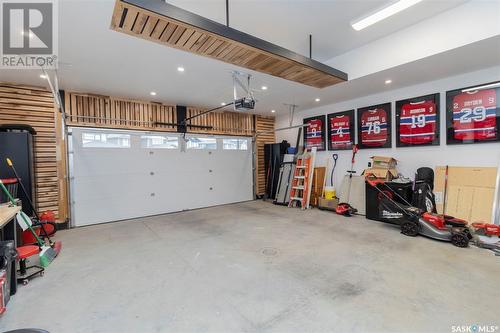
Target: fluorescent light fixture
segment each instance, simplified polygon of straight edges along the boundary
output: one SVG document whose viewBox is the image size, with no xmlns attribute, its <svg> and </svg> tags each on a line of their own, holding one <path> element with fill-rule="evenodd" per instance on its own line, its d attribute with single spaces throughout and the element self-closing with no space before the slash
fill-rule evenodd
<svg viewBox="0 0 500 333">
<path fill-rule="evenodd" d="M 383 20 L 404 10 L 422 1 L 423 0 L 400 0 L 364 18 L 353 23 L 352 26 L 354 30 L 359 31 L 378 22 Z"/>
<path fill-rule="evenodd" d="M 319 102 L 322 100 L 319 98 L 317 98 L 316 97 L 315 102 Z"/>
<path fill-rule="evenodd" d="M 499 87 L 500 87 L 500 82 L 496 82 L 494 83 L 486 84 L 478 86 L 473 87 L 471 88 L 463 89 L 462 92 L 467 92 L 484 89 L 488 88 Z"/>
<path fill-rule="evenodd" d="M 153 91 L 151 92 L 150 93 L 151 96 L 156 96 L 157 94 L 157 93 Z"/>
<path fill-rule="evenodd" d="M 266 90 L 269 88 L 266 86 L 262 86 L 261 88 L 262 90 Z"/>
<path fill-rule="evenodd" d="M 176 69 L 180 72 L 184 72 L 185 70 L 185 68 L 183 67 L 179 67 Z"/>
<path fill-rule="evenodd" d="M 389 79 L 385 81 L 386 86 L 387 84 L 391 84 L 393 82 L 391 81 L 393 80 Z"/>
<path fill-rule="evenodd" d="M 273 110 L 270 111 L 273 113 L 277 112 L 273 109 Z"/>
<path fill-rule="evenodd" d="M 47 79 L 47 76 L 43 74 L 42 75 L 41 73 L 40 78 L 45 79 Z"/>
</svg>

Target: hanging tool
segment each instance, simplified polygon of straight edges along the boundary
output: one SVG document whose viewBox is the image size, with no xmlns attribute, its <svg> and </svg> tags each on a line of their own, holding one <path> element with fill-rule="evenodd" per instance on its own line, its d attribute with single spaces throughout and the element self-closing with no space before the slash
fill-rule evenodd
<svg viewBox="0 0 500 333">
<path fill-rule="evenodd" d="M 48 241 L 51 247 L 55 250 L 57 254 L 61 251 L 62 245 L 61 241 L 56 242 L 52 241 L 46 229 L 45 222 L 42 221 L 37 211 L 34 206 L 34 205 L 27 192 L 16 170 L 12 161 L 8 158 L 6 158 L 8 166 L 12 169 L 16 179 L 20 185 L 20 187 L 30 206 L 33 211 L 38 222 L 43 232 L 44 236 Z"/>
<path fill-rule="evenodd" d="M 333 188 L 334 184 L 334 173 L 336 168 L 337 162 L 339 157 L 338 154 L 333 154 L 333 158 L 334 164 L 331 173 L 330 184 Z"/>
<path fill-rule="evenodd" d="M 443 214 L 446 214 L 446 207 L 447 199 L 448 185 L 449 167 L 450 166 L 446 165 L 445 172 L 445 180 L 443 198 Z"/>
<path fill-rule="evenodd" d="M 331 186 L 326 186 L 327 181 L 327 177 L 325 174 L 325 179 L 322 198 L 319 198 L 318 203 L 318 208 L 321 210 L 336 211 L 338 204 L 338 200 L 335 188 L 333 185 L 334 183 L 333 176 L 334 178 L 334 172 L 336 168 L 338 158 L 338 154 L 333 154 L 333 165 L 332 170 L 330 176 L 330 182 Z M 328 172 L 330 164 L 330 160 L 329 158 L 326 171 Z"/>
<path fill-rule="evenodd" d="M 17 215 L 16 219 L 23 230 L 29 229 L 31 233 L 36 240 L 37 244 L 40 249 L 39 258 L 40 256 L 40 263 L 42 267 L 46 267 L 54 260 L 57 255 L 56 251 L 52 247 L 48 246 L 40 239 L 35 231 L 32 227 L 32 223 L 29 217 L 25 213 L 21 211 Z M 15 200 L 10 193 L 6 188 L 2 181 L 0 179 L 0 186 L 7 197 L 13 206 L 16 206 Z"/>
<path fill-rule="evenodd" d="M 313 146 L 311 152 L 307 152 L 297 158 L 296 165 L 292 182 L 292 186 L 290 196 L 289 207 L 296 207 L 300 204 L 301 209 L 308 209 L 310 201 L 312 182 L 317 148 Z"/>
<path fill-rule="evenodd" d="M 349 204 L 352 181 L 353 174 L 357 172 L 355 170 L 354 172 L 355 157 L 359 149 L 358 150 L 358 145 L 353 145 L 351 164 L 351 167 L 350 171 L 347 171 L 349 175 L 349 180 L 347 196 L 347 202 L 343 203 L 339 203 L 339 204 L 336 210 L 337 214 L 347 216 L 351 216 L 357 212 L 357 209 L 353 207 Z"/>
</svg>

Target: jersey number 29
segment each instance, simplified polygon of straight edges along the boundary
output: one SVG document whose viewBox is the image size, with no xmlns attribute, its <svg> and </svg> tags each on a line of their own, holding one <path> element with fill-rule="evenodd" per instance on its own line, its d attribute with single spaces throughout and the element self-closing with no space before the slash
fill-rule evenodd
<svg viewBox="0 0 500 333">
<path fill-rule="evenodd" d="M 473 109 L 469 108 L 465 108 L 461 110 L 462 114 L 459 119 L 460 123 L 467 123 L 484 121 L 486 118 L 486 110 L 484 106 L 478 106 Z"/>
</svg>

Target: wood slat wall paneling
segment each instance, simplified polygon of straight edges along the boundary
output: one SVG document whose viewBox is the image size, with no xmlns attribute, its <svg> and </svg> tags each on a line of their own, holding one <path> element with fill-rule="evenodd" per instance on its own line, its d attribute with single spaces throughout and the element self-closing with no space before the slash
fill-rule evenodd
<svg viewBox="0 0 500 333">
<path fill-rule="evenodd" d="M 58 177 L 58 184 L 59 194 L 58 198 L 59 218 L 62 221 L 66 221 L 70 219 L 69 198 L 68 194 L 69 190 L 68 179 L 68 162 L 67 137 L 65 124 L 62 112 L 55 111 L 55 117 L 56 151 L 56 165 Z M 63 102 L 66 107 L 66 101 Z"/>
<path fill-rule="evenodd" d="M 0 124 L 24 124 L 32 126 L 38 133 L 34 138 L 35 186 L 36 190 L 35 197 L 35 203 L 38 211 L 53 210 L 60 219 L 65 220 L 65 207 L 61 207 L 59 202 L 60 194 L 60 186 L 66 187 L 59 183 L 61 177 L 58 173 L 57 163 L 58 163 L 56 127 L 56 113 L 51 93 L 44 88 L 32 87 L 3 83 L 0 82 Z"/>
<path fill-rule="evenodd" d="M 176 132 L 178 127 L 169 125 L 158 125 L 157 122 L 166 123 L 177 123 L 177 114 L 175 106 L 149 102 L 71 92 L 65 92 L 66 104 L 67 124 L 71 126 L 81 126 L 111 128 Z M 252 114 L 236 112 L 212 112 L 193 119 L 189 123 L 193 125 L 213 127 L 209 129 L 188 127 L 188 133 L 252 136 L 255 132 Z M 186 117 L 195 116 L 205 111 L 206 109 L 187 106 Z"/>
<path fill-rule="evenodd" d="M 67 125 L 109 128 L 165 131 L 176 131 L 176 127 L 168 125 L 157 125 L 156 122 L 163 122 L 176 123 L 177 121 L 175 106 L 149 102 L 117 98 L 106 96 L 93 95 L 69 92 L 65 93 L 67 109 Z"/>
<path fill-rule="evenodd" d="M 211 126 L 213 129 L 204 129 L 188 127 L 187 131 L 190 133 L 201 133 L 225 135 L 246 136 L 253 136 L 254 132 L 253 119 L 253 114 L 234 112 L 211 112 L 191 120 L 188 124 L 203 126 Z M 206 109 L 187 107 L 187 117 L 193 116 L 202 113 Z"/>
<path fill-rule="evenodd" d="M 275 132 L 272 131 L 275 129 L 275 118 L 271 117 L 255 116 L 255 130 L 257 133 L 262 132 L 267 132 L 256 137 L 256 147 L 257 153 L 256 160 L 257 158 L 256 168 L 255 173 L 256 171 L 256 185 L 255 183 L 256 191 L 256 195 L 260 196 L 265 194 L 266 184 L 266 176 L 264 158 L 264 145 L 268 143 L 275 143 Z"/>
</svg>

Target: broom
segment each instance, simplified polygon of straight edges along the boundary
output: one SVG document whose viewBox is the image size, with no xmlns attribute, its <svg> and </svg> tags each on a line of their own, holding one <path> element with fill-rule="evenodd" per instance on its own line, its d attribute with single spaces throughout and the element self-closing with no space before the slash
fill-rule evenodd
<svg viewBox="0 0 500 333">
<path fill-rule="evenodd" d="M 23 230 L 29 229 L 32 234 L 35 238 L 40 249 L 39 258 L 40 256 L 40 263 L 43 268 L 47 267 L 54 259 L 58 255 L 52 247 L 48 246 L 41 240 L 33 229 L 31 225 L 32 225 L 30 218 L 22 211 L 18 213 L 17 218 L 19 224 L 25 224 Z M 8 198 L 12 205 L 16 206 L 14 199 L 1 180 L 0 181 L 0 186 Z"/>
<path fill-rule="evenodd" d="M 50 246 L 55 250 L 57 256 L 60 252 L 62 247 L 62 243 L 60 241 L 56 242 L 52 241 L 45 227 L 45 225 L 41 219 L 37 211 L 34 206 L 34 205 L 27 192 L 14 166 L 12 161 L 8 158 L 6 160 L 9 167 L 11 167 L 16 178 L 20 186 L 22 191 L 35 215 L 35 216 L 39 222 L 40 225 L 44 234 L 44 236 L 48 241 Z"/>
</svg>

